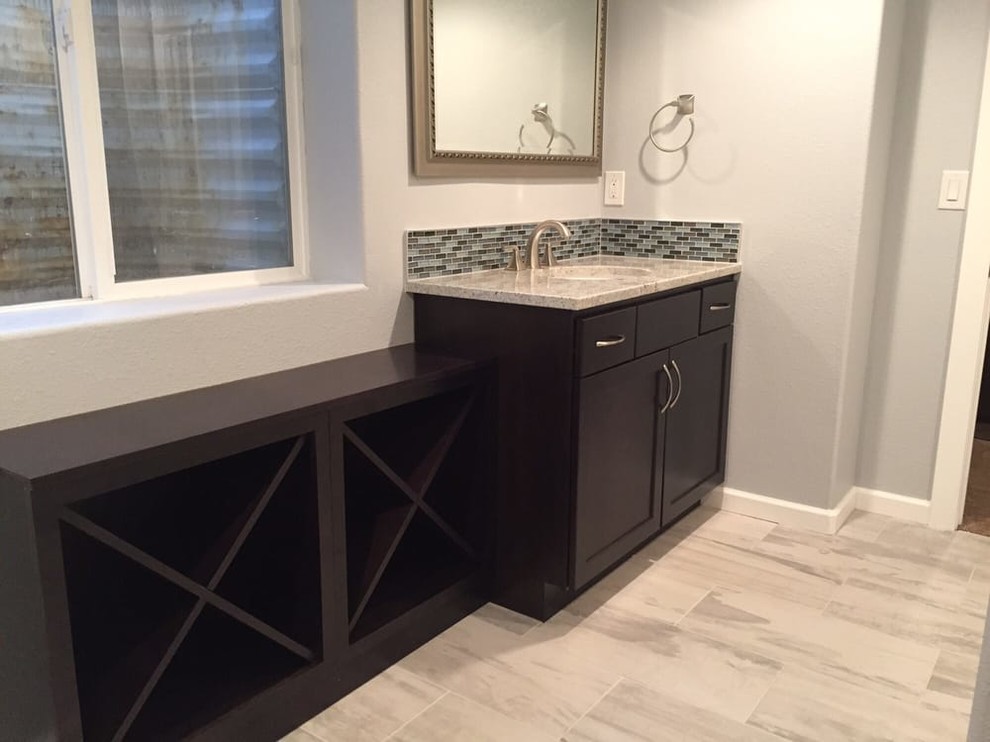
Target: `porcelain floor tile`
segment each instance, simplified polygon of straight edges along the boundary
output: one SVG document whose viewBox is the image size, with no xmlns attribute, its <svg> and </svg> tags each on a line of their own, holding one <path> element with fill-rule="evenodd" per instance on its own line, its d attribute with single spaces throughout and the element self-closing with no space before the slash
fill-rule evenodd
<svg viewBox="0 0 990 742">
<path fill-rule="evenodd" d="M 717 639 L 736 647 L 748 649 L 787 664 L 818 669 L 821 673 L 853 682 L 867 682 L 920 691 L 926 688 L 938 655 L 937 648 L 908 640 L 853 623 L 837 619 L 797 605 L 747 591 L 717 590 L 703 600 L 678 626 L 684 630 Z"/>
<path fill-rule="evenodd" d="M 990 565 L 990 537 L 983 535 L 961 531 L 957 531 L 948 549 L 947 558 L 965 563 L 975 568 L 983 566 Z"/>
<path fill-rule="evenodd" d="M 379 742 L 428 707 L 447 691 L 400 668 L 392 667 L 304 725 L 303 729 L 319 739 L 329 742 L 346 739 L 350 742 Z"/>
<path fill-rule="evenodd" d="M 826 610 L 826 614 L 869 627 L 881 632 L 937 647 L 963 652 L 978 652 L 981 645 L 985 621 L 982 616 L 964 611 L 961 600 L 942 599 L 937 592 L 912 593 L 873 581 L 851 578 L 838 592 Z"/>
<path fill-rule="evenodd" d="M 522 636 L 536 626 L 542 625 L 539 620 L 520 614 L 495 604 L 490 603 L 475 612 L 474 616 L 491 624 L 517 635 Z"/>
<path fill-rule="evenodd" d="M 728 512 L 701 507 L 692 512 L 672 527 L 668 533 L 675 536 L 691 536 L 704 538 L 726 544 L 745 546 L 759 542 L 776 527 L 775 523 L 748 517 Z"/>
<path fill-rule="evenodd" d="M 619 678 L 618 672 L 582 656 L 567 652 L 554 643 L 531 639 L 533 632 L 521 637 L 473 616 L 468 618 L 407 657 L 399 664 L 403 668 L 516 720 L 529 724 L 553 735 L 559 735 L 592 706 Z"/>
<path fill-rule="evenodd" d="M 700 538 L 691 537 L 677 545 L 659 559 L 657 563 L 680 579 L 690 575 L 706 584 L 728 587 L 740 587 L 821 610 L 826 606 L 841 582 L 837 575 L 827 575 L 801 561 L 784 556 L 757 553 L 753 549 L 719 543 Z"/>
<path fill-rule="evenodd" d="M 779 527 L 751 549 L 755 552 L 804 564 L 809 571 L 838 582 L 857 577 L 876 581 L 891 588 L 916 594 L 925 593 L 937 594 L 940 600 L 960 600 L 970 586 L 971 566 L 956 561 L 929 558 L 918 552 L 884 544 L 860 541 L 839 535 L 812 534 L 788 528 Z"/>
<path fill-rule="evenodd" d="M 699 511 L 637 553 L 546 625 L 488 604 L 322 715 L 323 729 L 310 725 L 289 738 L 290 742 L 366 742 L 394 730 L 392 739 L 434 742 L 492 740 L 705 740 L 818 740 L 964 740 L 970 710 L 973 680 L 990 592 L 990 538 L 936 532 L 876 516 L 853 517 L 838 535 L 830 536 L 784 528 L 730 514 Z"/>
<path fill-rule="evenodd" d="M 891 521 L 892 519 L 878 514 L 855 511 L 846 521 L 837 534 L 843 537 L 868 542 L 874 542 Z"/>
<path fill-rule="evenodd" d="M 967 587 L 963 605 L 964 609 L 974 615 L 987 616 L 990 600 L 990 568 L 977 567 L 974 571 L 970 582 Z"/>
<path fill-rule="evenodd" d="M 555 737 L 455 694 L 449 693 L 389 738 L 397 742 L 485 742 L 554 742 Z"/>
<path fill-rule="evenodd" d="M 974 654 L 963 654 L 946 651 L 941 652 L 928 688 L 932 691 L 965 699 L 972 699 L 974 690 L 979 663 L 979 657 Z"/>
<path fill-rule="evenodd" d="M 633 559 L 618 568 L 566 607 L 566 612 L 575 616 L 588 616 L 606 604 L 612 608 L 621 609 L 646 619 L 667 623 L 676 623 L 710 591 L 709 585 L 686 582 L 673 576 L 671 571 L 643 560 Z"/>
<path fill-rule="evenodd" d="M 921 695 L 921 702 L 935 710 L 942 710 L 956 714 L 959 714 L 968 719 L 972 711 L 973 705 L 973 698 L 962 698 L 958 696 L 943 693 L 936 691 L 929 690 Z"/>
<path fill-rule="evenodd" d="M 300 728 L 282 739 L 281 742 L 325 742 Z"/>
<path fill-rule="evenodd" d="M 728 718 L 745 722 L 783 666 L 778 662 L 744 648 L 661 624 L 607 605 L 589 617 L 573 623 L 566 617 L 559 617 L 528 635 L 533 641 L 543 641 L 557 653 L 577 655 L 684 702 L 715 711 Z"/>
<path fill-rule="evenodd" d="M 741 742 L 778 742 L 780 738 L 763 731 L 668 697 L 664 694 L 636 683 L 624 679 L 563 737 L 568 742 L 683 742 L 688 739 L 694 742 L 722 742 L 726 740 Z"/>
<path fill-rule="evenodd" d="M 886 740 L 893 742 L 948 742 L 965 740 L 968 724 L 967 715 L 925 704 L 920 695 L 883 693 L 857 684 L 848 683 L 804 669 L 788 669 L 783 672 L 760 704 L 748 723 L 789 740 L 840 740 L 847 742 Z"/>
<path fill-rule="evenodd" d="M 899 548 L 904 553 L 912 553 L 935 559 L 945 559 L 949 553 L 956 536 L 955 532 L 945 532 L 933 530 L 919 524 L 893 521 L 883 531 L 877 538 L 877 543 Z"/>
</svg>

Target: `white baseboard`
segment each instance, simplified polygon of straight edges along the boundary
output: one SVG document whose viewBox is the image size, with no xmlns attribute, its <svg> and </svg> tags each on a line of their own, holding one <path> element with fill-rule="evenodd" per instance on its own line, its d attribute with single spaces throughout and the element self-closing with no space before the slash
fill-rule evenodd
<svg viewBox="0 0 990 742">
<path fill-rule="evenodd" d="M 895 494 L 871 489 L 856 487 L 856 508 L 861 511 L 883 515 L 906 521 L 925 524 L 929 523 L 931 505 L 930 501 Z"/>
<path fill-rule="evenodd" d="M 856 488 L 851 489 L 834 508 L 826 509 L 791 502 L 725 487 L 719 487 L 706 498 L 706 504 L 710 507 L 778 523 L 788 527 L 830 534 L 836 533 L 856 508 L 858 496 Z"/>
<path fill-rule="evenodd" d="M 830 534 L 836 533 L 855 510 L 887 516 L 900 520 L 928 525 L 930 512 L 930 501 L 859 487 L 851 488 L 835 508 L 825 509 L 787 501 L 725 487 L 719 487 L 706 498 L 705 504 L 710 507 L 777 523 L 788 527 Z"/>
</svg>

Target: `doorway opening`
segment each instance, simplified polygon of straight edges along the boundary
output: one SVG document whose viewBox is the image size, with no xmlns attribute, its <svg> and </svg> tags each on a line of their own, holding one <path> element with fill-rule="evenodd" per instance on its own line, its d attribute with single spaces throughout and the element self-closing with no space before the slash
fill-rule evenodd
<svg viewBox="0 0 990 742">
<path fill-rule="evenodd" d="M 954 530 L 961 525 L 965 529 L 990 536 L 990 439 L 990 396 L 990 361 L 986 354 L 990 313 L 990 207 L 990 109 L 990 58 L 988 54 L 975 148 L 971 184 L 951 334 L 932 491 L 929 526 L 941 530 Z"/>
<path fill-rule="evenodd" d="M 984 357 L 978 402 L 972 452 L 966 491 L 962 520 L 959 529 L 990 537 L 990 353 L 985 353 Z"/>
</svg>

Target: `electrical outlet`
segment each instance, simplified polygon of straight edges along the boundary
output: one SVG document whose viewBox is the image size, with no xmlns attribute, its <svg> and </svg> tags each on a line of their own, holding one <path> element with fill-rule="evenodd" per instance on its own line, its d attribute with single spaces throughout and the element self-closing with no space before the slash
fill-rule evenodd
<svg viewBox="0 0 990 742">
<path fill-rule="evenodd" d="M 623 206 L 625 193 L 625 171 L 607 171 L 604 178 L 605 186 L 604 204 L 607 206 Z"/>
</svg>

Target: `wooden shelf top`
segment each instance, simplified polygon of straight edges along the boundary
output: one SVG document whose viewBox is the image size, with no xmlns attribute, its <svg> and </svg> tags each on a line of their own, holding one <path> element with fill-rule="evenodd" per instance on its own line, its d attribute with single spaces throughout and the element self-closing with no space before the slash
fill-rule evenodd
<svg viewBox="0 0 990 742">
<path fill-rule="evenodd" d="M 376 390 L 438 380 L 481 367 L 481 362 L 447 357 L 418 351 L 414 345 L 405 345 L 321 363 L 36 424 L 0 432 L 0 472 L 29 483 L 107 461 L 244 424 L 344 403 Z"/>
</svg>

